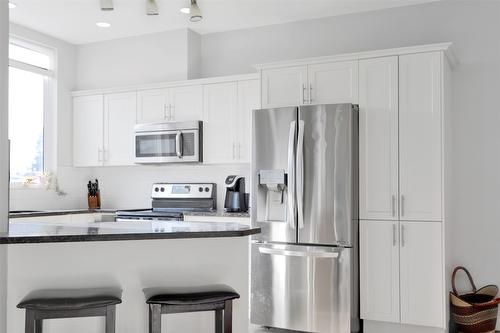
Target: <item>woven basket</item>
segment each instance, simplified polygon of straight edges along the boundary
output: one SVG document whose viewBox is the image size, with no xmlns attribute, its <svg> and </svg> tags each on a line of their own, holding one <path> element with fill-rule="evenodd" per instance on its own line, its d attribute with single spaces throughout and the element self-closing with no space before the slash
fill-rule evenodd
<svg viewBox="0 0 500 333">
<path fill-rule="evenodd" d="M 471 275 L 466 268 L 459 266 L 454 269 L 452 276 L 452 284 L 453 292 L 450 292 L 451 319 L 455 323 L 459 333 L 494 333 L 496 325 L 498 312 L 498 305 L 500 302 L 500 298 L 495 298 L 498 293 L 498 287 L 494 285 L 488 285 L 478 290 L 475 285 Z M 466 273 L 472 288 L 473 292 L 460 295 L 457 291 L 455 281 L 457 272 L 461 270 Z"/>
</svg>

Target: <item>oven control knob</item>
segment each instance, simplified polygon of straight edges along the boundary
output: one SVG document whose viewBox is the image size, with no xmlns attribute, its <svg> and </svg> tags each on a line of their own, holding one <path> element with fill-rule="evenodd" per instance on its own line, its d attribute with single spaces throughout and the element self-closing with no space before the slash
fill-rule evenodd
<svg viewBox="0 0 500 333">
<path fill-rule="evenodd" d="M 199 187 L 199 192 L 203 192 L 203 187 Z"/>
<path fill-rule="evenodd" d="M 161 192 L 165 192 L 165 188 L 161 187 L 160 190 Z"/>
<path fill-rule="evenodd" d="M 153 190 L 155 190 L 155 192 L 159 192 L 159 188 L 157 187 Z"/>
<path fill-rule="evenodd" d="M 209 192 L 211 190 L 207 187 L 205 187 L 205 192 Z"/>
</svg>

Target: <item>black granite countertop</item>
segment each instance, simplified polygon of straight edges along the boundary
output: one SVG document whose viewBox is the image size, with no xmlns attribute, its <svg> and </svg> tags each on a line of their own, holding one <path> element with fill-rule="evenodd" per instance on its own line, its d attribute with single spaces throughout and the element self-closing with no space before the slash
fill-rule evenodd
<svg viewBox="0 0 500 333">
<path fill-rule="evenodd" d="M 195 222 L 173 221 L 152 221 L 148 222 L 113 222 L 69 224 L 52 224 L 41 222 L 18 222 L 10 223 L 10 229 L 8 233 L 0 233 L 0 244 L 17 244 L 71 242 L 110 241 L 143 240 L 197 238 L 242 237 L 260 233 L 260 228 L 253 228 L 243 224 L 227 222 Z"/>
</svg>

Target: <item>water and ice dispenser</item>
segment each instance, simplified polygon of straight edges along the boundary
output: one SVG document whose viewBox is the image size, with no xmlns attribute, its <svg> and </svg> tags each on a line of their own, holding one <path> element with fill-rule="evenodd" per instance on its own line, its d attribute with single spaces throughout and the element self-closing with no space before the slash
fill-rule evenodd
<svg viewBox="0 0 500 333">
<path fill-rule="evenodd" d="M 286 221 L 286 215 L 287 197 L 286 193 L 287 179 L 287 175 L 283 169 L 275 169 L 271 170 L 259 170 L 258 203 L 265 203 L 259 207 L 265 206 L 265 210 L 259 210 L 259 221 Z"/>
</svg>

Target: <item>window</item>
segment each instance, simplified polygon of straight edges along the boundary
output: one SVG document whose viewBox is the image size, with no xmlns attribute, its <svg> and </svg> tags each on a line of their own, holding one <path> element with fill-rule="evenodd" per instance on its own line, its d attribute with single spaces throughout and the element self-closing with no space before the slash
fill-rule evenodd
<svg viewBox="0 0 500 333">
<path fill-rule="evenodd" d="M 47 48 L 16 39 L 11 39 L 9 47 L 9 128 L 10 150 L 10 173 L 11 183 L 35 184 L 40 182 L 40 178 L 47 169 L 47 160 L 46 151 L 47 143 L 45 139 L 46 135 L 48 114 L 53 110 L 50 97 L 54 79 L 53 63 L 54 52 Z"/>
</svg>

